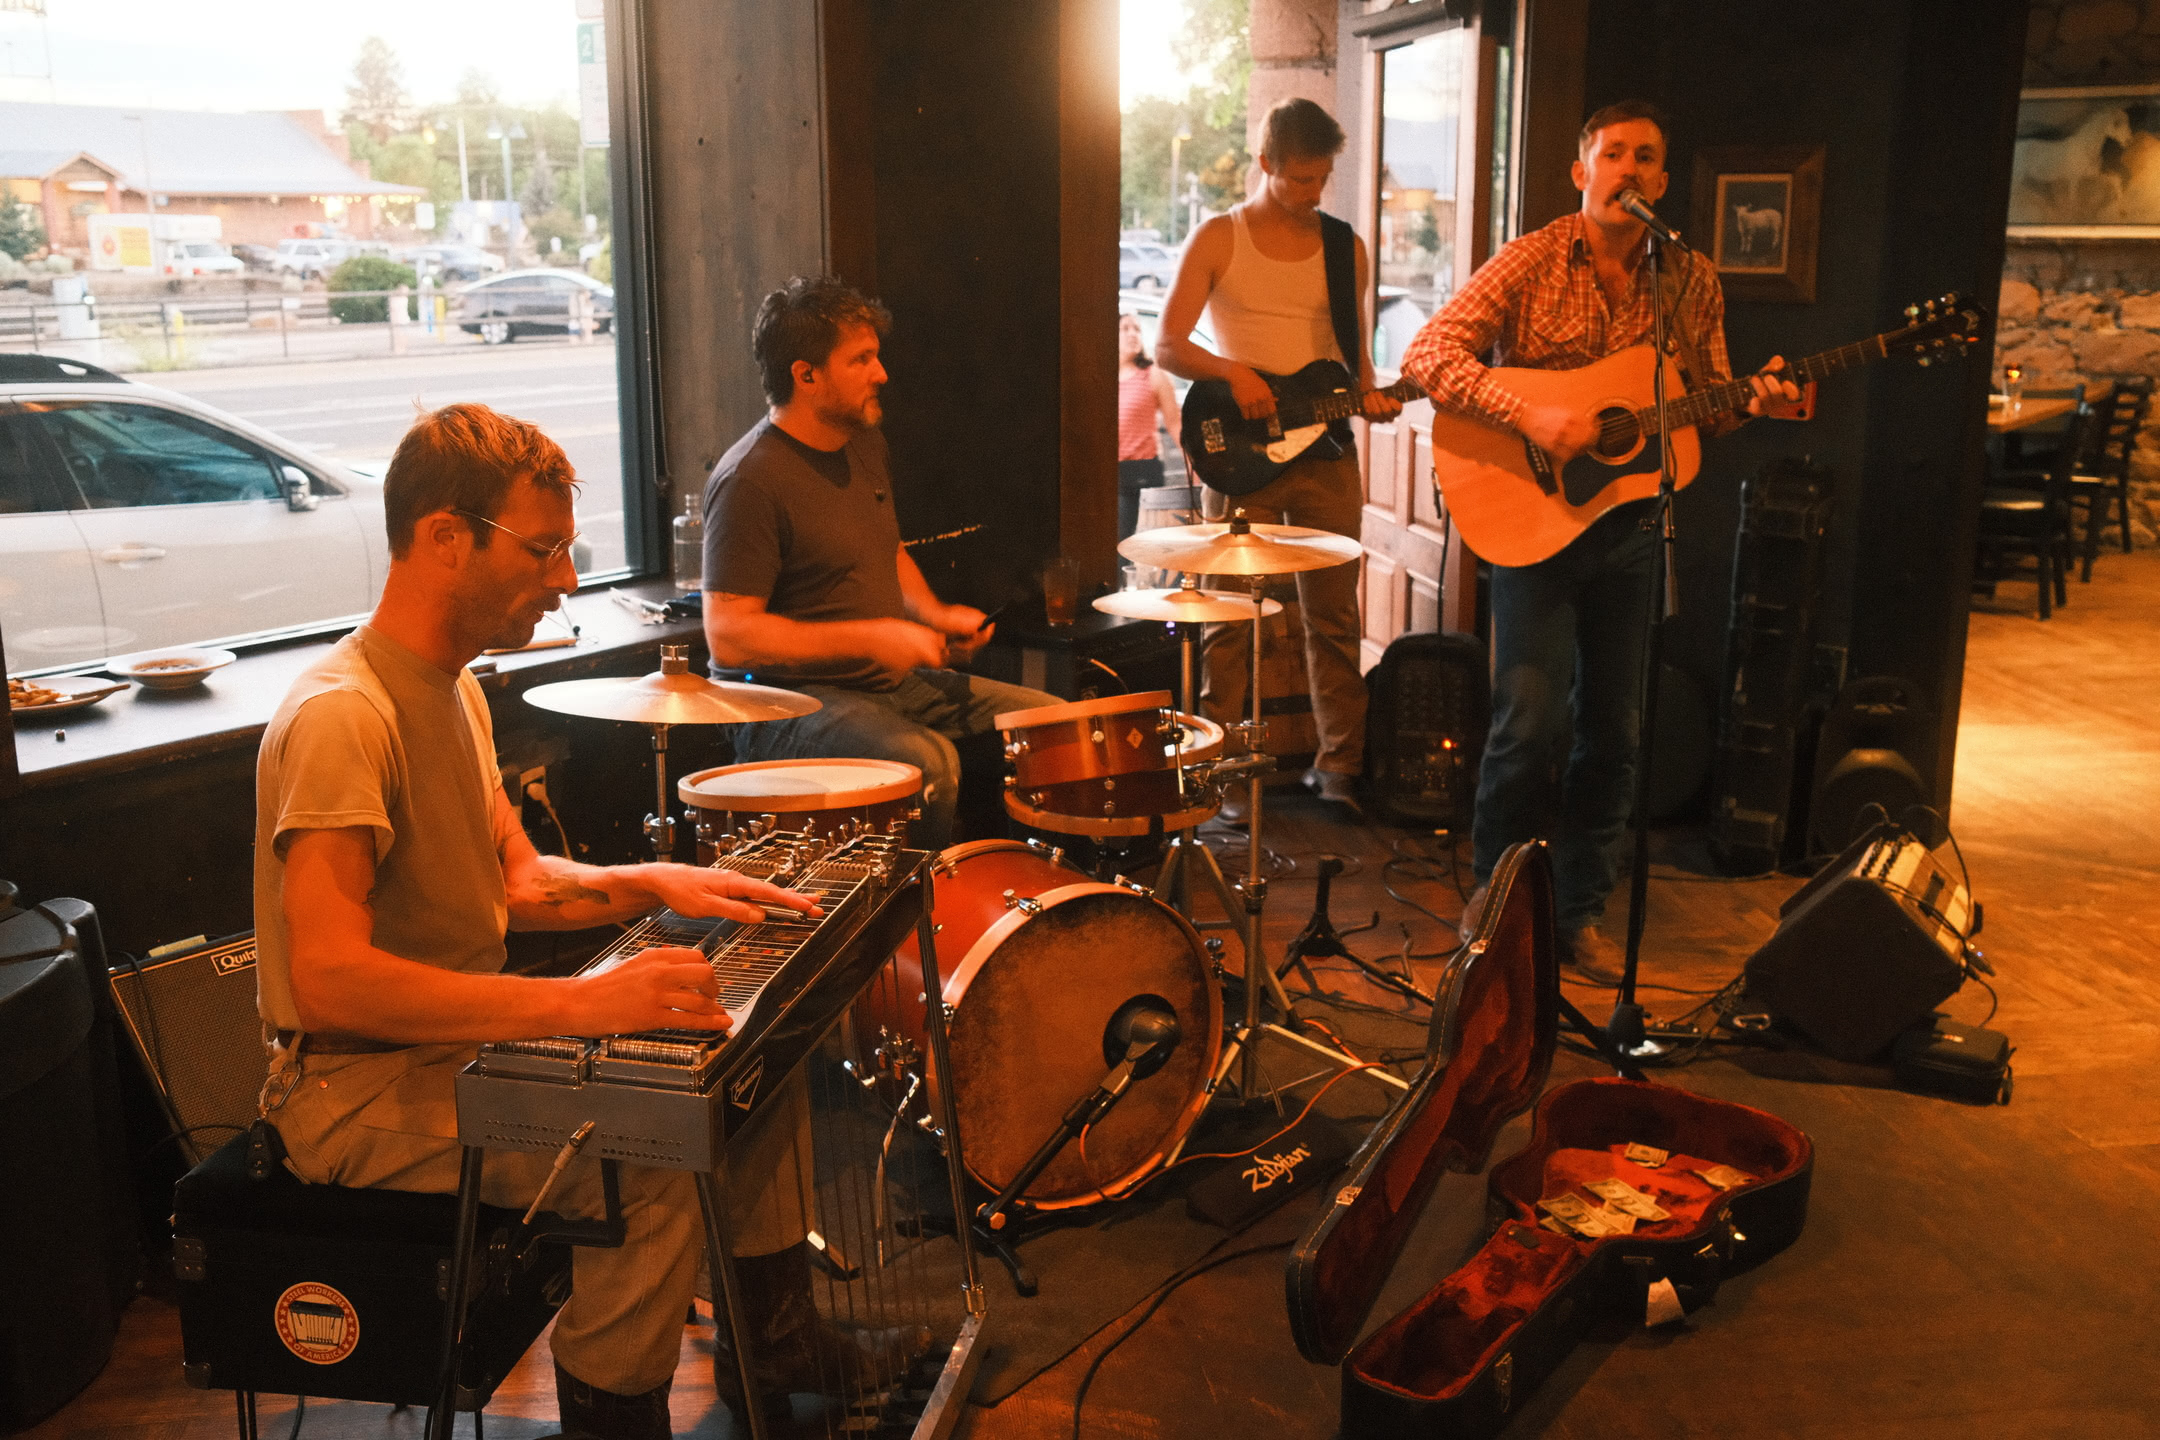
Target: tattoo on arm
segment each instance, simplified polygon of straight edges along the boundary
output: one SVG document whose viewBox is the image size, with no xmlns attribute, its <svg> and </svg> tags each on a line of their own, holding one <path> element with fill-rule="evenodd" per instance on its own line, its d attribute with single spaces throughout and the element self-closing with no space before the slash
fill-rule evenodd
<svg viewBox="0 0 2160 1440">
<path fill-rule="evenodd" d="M 613 904 L 612 899 L 607 893 L 584 884 L 574 876 L 558 874 L 542 874 L 536 883 L 539 902 L 558 909 L 576 902 L 588 902 L 603 906 Z"/>
</svg>

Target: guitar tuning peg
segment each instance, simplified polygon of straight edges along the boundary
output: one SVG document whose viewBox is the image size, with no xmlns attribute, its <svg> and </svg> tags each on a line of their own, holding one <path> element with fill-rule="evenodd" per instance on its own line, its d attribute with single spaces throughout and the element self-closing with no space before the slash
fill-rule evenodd
<svg viewBox="0 0 2160 1440">
<path fill-rule="evenodd" d="M 1917 356 L 1917 361 L 1918 365 L 1924 368 L 1931 364 L 1931 357 L 1923 353 Z"/>
<path fill-rule="evenodd" d="M 1904 309 L 1904 313 L 1910 322 L 1912 320 L 1917 320 L 1919 312 L 1917 305 L 1908 304 Z"/>
</svg>

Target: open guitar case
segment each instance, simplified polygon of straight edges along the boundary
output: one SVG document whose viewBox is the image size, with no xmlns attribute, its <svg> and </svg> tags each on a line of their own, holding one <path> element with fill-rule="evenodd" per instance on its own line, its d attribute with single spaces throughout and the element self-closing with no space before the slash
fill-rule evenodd
<svg viewBox="0 0 2160 1440">
<path fill-rule="evenodd" d="M 1793 1242 L 1804 1223 L 1813 1158 L 1810 1138 L 1775 1115 L 1656 1083 L 1605 1078 L 1568 1082 L 1543 1095 L 1556 1045 L 1559 990 L 1549 867 L 1542 843 L 1511 848 L 1494 872 L 1483 921 L 1438 984 L 1423 1075 L 1365 1140 L 1332 1204 L 1292 1255 L 1286 1278 L 1295 1341 L 1308 1360 L 1341 1365 L 1342 1434 L 1349 1439 L 1492 1436 L 1526 1394 L 1556 1367 L 1598 1317 L 1671 1320 L 1710 1301 L 1724 1275 L 1759 1262 Z M 1443 1170 L 1473 1172 L 1484 1165 L 1502 1125 L 1538 1101 L 1529 1146 L 1493 1167 L 1487 1182 L 1488 1239 L 1470 1260 L 1359 1342 L 1365 1323 Z M 1584 1199 L 1583 1181 L 1623 1179 L 1671 1215 L 1664 1221 L 1639 1221 L 1635 1234 L 1586 1239 L 1540 1226 L 1539 1200 L 1567 1190 Z M 1655 1169 L 1622 1158 L 1630 1143 L 1671 1152 Z M 1719 1165 L 1747 1177 L 1722 1189 L 1698 1172 Z"/>
</svg>

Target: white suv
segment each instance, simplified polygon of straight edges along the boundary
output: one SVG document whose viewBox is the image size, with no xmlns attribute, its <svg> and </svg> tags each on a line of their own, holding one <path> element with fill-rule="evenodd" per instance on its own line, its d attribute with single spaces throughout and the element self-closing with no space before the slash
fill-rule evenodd
<svg viewBox="0 0 2160 1440">
<path fill-rule="evenodd" d="M 269 432 L 180 394 L 130 382 L 85 364 L 35 355 L 0 354 L 0 636 L 11 671 L 37 670 L 171 645 L 207 643 L 312 626 L 369 611 L 385 579 L 388 561 L 380 481 L 306 453 Z"/>
<path fill-rule="evenodd" d="M 279 243 L 274 265 L 277 270 L 298 275 L 304 279 L 324 276 L 345 258 L 349 247 L 342 241 L 319 239 L 286 239 Z"/>
</svg>

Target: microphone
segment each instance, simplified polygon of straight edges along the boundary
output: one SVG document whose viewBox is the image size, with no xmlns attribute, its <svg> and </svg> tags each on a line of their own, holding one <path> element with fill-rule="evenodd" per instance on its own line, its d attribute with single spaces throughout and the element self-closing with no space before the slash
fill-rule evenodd
<svg viewBox="0 0 2160 1440">
<path fill-rule="evenodd" d="M 1632 216 L 1645 224 L 1648 229 L 1662 241 L 1678 246 L 1685 246 L 1679 234 L 1667 226 L 1656 214 L 1646 199 L 1639 192 L 1627 188 L 1614 197 L 1614 201 Z"/>
</svg>

